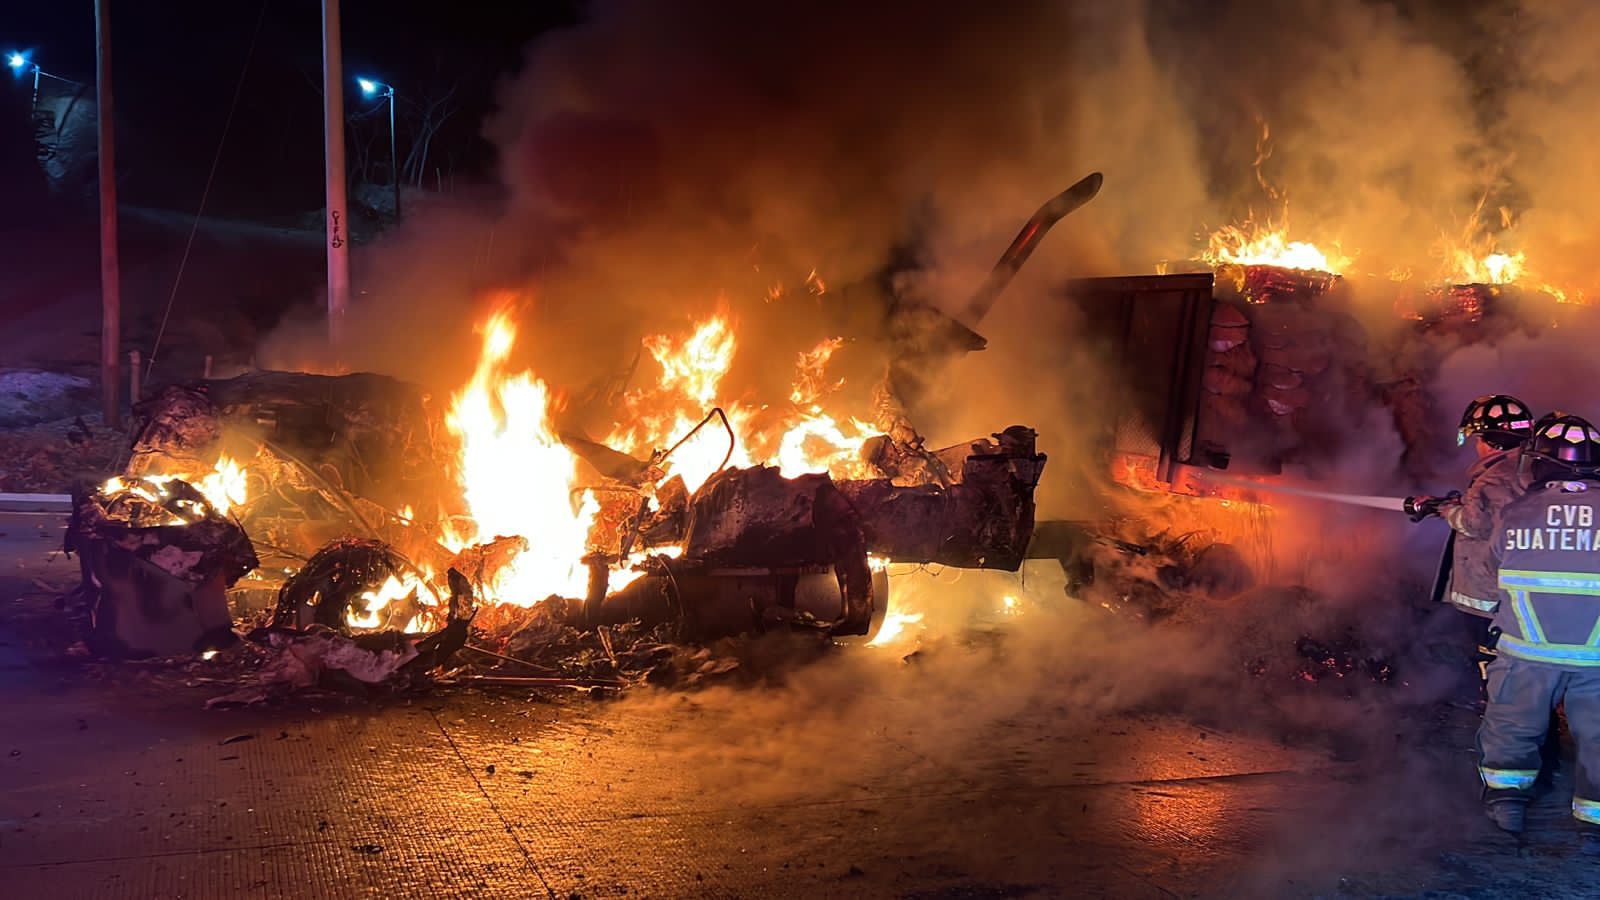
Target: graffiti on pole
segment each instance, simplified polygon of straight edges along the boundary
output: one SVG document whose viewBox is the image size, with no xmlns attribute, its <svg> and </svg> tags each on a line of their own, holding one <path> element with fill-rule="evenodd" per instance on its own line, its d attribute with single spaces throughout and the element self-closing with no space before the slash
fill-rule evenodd
<svg viewBox="0 0 1600 900">
<path fill-rule="evenodd" d="M 330 213 L 331 218 L 330 241 L 331 247 L 335 249 L 341 248 L 345 243 L 341 228 L 341 212 L 333 209 Z"/>
</svg>

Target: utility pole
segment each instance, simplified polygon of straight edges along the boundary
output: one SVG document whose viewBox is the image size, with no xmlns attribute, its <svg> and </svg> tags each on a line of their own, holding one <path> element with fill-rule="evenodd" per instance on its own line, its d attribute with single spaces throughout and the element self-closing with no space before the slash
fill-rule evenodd
<svg viewBox="0 0 1600 900">
<path fill-rule="evenodd" d="M 339 0 L 322 0 L 325 121 L 325 154 L 328 260 L 328 322 L 330 343 L 336 348 L 342 343 L 344 319 L 348 302 L 349 288 L 347 197 L 344 141 L 343 80 Z"/>
<path fill-rule="evenodd" d="M 121 408 L 119 359 L 121 306 L 117 230 L 117 218 L 109 14 L 109 0 L 95 0 L 95 13 L 97 69 L 98 175 L 102 309 L 101 366 L 102 411 L 106 427 L 115 429 L 121 426 Z"/>
</svg>

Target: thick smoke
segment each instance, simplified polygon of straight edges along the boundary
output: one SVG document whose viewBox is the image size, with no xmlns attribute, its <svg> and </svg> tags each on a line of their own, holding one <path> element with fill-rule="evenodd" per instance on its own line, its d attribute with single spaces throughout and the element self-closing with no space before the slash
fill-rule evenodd
<svg viewBox="0 0 1600 900">
<path fill-rule="evenodd" d="M 845 2 L 810 5 L 802 16 L 734 3 L 681 4 L 597 3 L 589 23 L 535 43 L 526 70 L 503 90 L 502 110 L 486 128 L 503 152 L 504 210 L 419 218 L 408 237 L 379 246 L 363 270 L 367 291 L 345 364 L 447 379 L 454 372 L 418 372 L 397 360 L 415 360 L 416 325 L 458 323 L 454 329 L 427 331 L 438 340 L 465 334 L 476 289 L 494 283 L 525 289 L 536 297 L 529 338 L 541 371 L 574 377 L 624 358 L 639 334 L 727 305 L 742 319 L 748 359 L 764 358 L 762 342 L 772 331 L 797 344 L 788 322 L 816 318 L 800 285 L 813 269 L 834 290 L 876 281 L 891 266 L 914 273 L 900 283 L 921 300 L 952 305 L 972 290 L 1019 224 L 1041 202 L 1095 168 L 1118 185 L 1031 265 L 1040 270 L 1148 270 L 1155 260 L 1186 256 L 1205 205 L 1196 145 L 1166 71 L 1153 57 L 1139 12 L 1053 4 L 1007 5 L 1003 11 L 935 5 L 866 11 Z M 788 286 L 790 303 L 767 302 L 775 285 Z M 304 346 L 301 333 L 278 346 Z"/>
<path fill-rule="evenodd" d="M 982 327 L 991 349 L 953 363 L 918 423 L 937 446 L 1021 422 L 1035 426 L 1052 461 L 1040 490 L 1043 515 L 1095 515 L 1101 497 L 1067 494 L 1107 416 L 1110 378 L 1057 289 L 1066 276 L 1146 273 L 1193 258 L 1205 231 L 1246 216 L 1288 218 L 1293 238 L 1340 246 L 1359 274 L 1411 270 L 1420 282 L 1443 274 L 1442 235 L 1462 237 L 1475 210 L 1519 200 L 1504 176 L 1507 147 L 1516 149 L 1522 239 L 1531 261 L 1591 257 L 1592 163 L 1585 157 L 1589 70 L 1600 56 L 1575 45 L 1593 14 L 1584 3 L 1536 4 L 1503 33 L 1486 11 L 1459 28 L 1433 5 L 1354 2 L 865 4 L 836 0 L 799 4 L 596 2 L 586 23 L 536 41 L 485 130 L 502 152 L 497 200 L 414 214 L 403 230 L 368 251 L 357 274 L 365 290 L 341 364 L 456 386 L 474 358 L 469 330 L 495 287 L 520 293 L 526 360 L 552 382 L 576 387 L 629 361 L 641 336 L 723 309 L 737 320 L 741 347 L 733 388 L 757 400 L 785 396 L 793 353 L 849 327 L 871 337 L 888 290 L 956 311 L 1035 207 L 1092 170 L 1107 177 L 1100 196 L 1053 231 Z M 821 796 L 893 774 L 882 756 L 852 754 L 863 734 L 890 735 L 909 756 L 967 778 L 966 752 L 1012 719 L 1042 708 L 1062 711 L 1054 737 L 1095 728 L 1101 717 L 1163 709 L 1234 725 L 1392 742 L 1392 708 L 1251 687 L 1246 658 L 1284 653 L 1301 633 L 1357 625 L 1378 647 L 1420 649 L 1452 613 L 1417 627 L 1403 604 L 1431 576 L 1439 537 L 1379 513 L 1282 504 L 1213 521 L 1267 579 L 1317 586 L 1315 593 L 1263 590 L 1227 603 L 1195 601 L 1189 619 L 1157 629 L 1104 612 L 1122 598 L 1042 588 L 1001 648 L 951 642 L 906 665 L 862 655 L 807 669 L 761 698 L 732 692 L 628 700 L 642 716 L 653 703 L 698 705 L 705 729 L 660 736 L 693 777 L 751 803 Z M 1441 410 L 1514 382 L 1501 360 L 1536 348 L 1513 341 L 1448 357 Z M 1332 474 L 1364 492 L 1398 488 L 1399 436 L 1375 418 L 1355 424 L 1371 434 Z M 1519 47 L 1519 77 L 1504 90 L 1483 79 L 1508 39 Z M 1434 777 L 1396 766 L 1418 780 L 1401 797 L 1412 819 L 1456 802 L 1415 797 Z M 305 334 L 288 329 L 263 355 L 303 360 Z M 1408 676 L 1408 698 L 1426 702 L 1441 689 L 1421 665 Z M 1392 318 L 1392 293 L 1373 289 L 1366 304 L 1374 324 Z M 1569 403 L 1554 381 L 1526 385 L 1536 405 Z M 805 286 L 813 272 L 829 286 L 820 295 Z"/>
<path fill-rule="evenodd" d="M 1600 232 L 1594 227 L 1596 203 L 1600 203 L 1600 166 L 1591 150 L 1596 136 L 1593 112 L 1600 101 L 1600 9 L 1579 0 L 1523 0 L 1503 20 L 1507 83 L 1501 94 L 1503 116 L 1495 133 L 1507 164 L 1510 193 L 1518 220 L 1508 235 L 1508 243 L 1527 253 L 1529 267 L 1543 279 L 1568 290 L 1594 291 L 1595 285 L 1594 261 L 1600 253 Z"/>
<path fill-rule="evenodd" d="M 486 133 L 501 150 L 499 198 L 487 204 L 474 195 L 414 215 L 405 228 L 358 257 L 355 339 L 337 364 L 455 386 L 474 355 L 469 333 L 491 287 L 512 288 L 525 298 L 523 348 L 540 375 L 574 387 L 627 365 L 639 337 L 724 308 L 740 321 L 738 389 L 769 396 L 788 372 L 770 364 L 842 329 L 872 334 L 886 282 L 902 297 L 957 310 L 1033 208 L 1091 170 L 1107 175 L 1102 195 L 1055 230 L 983 327 L 996 351 L 972 357 L 930 416 L 935 438 L 962 440 L 971 424 L 955 411 L 999 400 L 1000 422 L 1083 419 L 1084 352 L 1070 348 L 1074 313 L 1054 308 L 1049 289 L 1064 276 L 1139 273 L 1192 258 L 1206 229 L 1255 215 L 1289 219 L 1294 237 L 1339 245 L 1366 271 L 1437 269 L 1439 235 L 1459 232 L 1485 188 L 1485 113 L 1463 54 L 1483 37 L 1444 29 L 1427 6 L 1301 0 L 1292 4 L 1060 3 L 875 5 L 823 2 L 800 13 L 722 1 L 694 5 L 621 0 L 593 4 L 586 22 L 535 41 L 524 70 L 506 84 Z M 262 351 L 266 363 L 308 363 L 308 330 L 290 328 Z M 1046 386 L 1019 405 L 991 388 L 1022 377 Z M 814 271 L 832 292 L 821 302 L 803 285 Z M 1256 174 L 1263 124 L 1270 126 L 1269 152 Z"/>
<path fill-rule="evenodd" d="M 1473 87 L 1452 48 L 1440 42 L 1454 36 L 1431 27 L 1419 6 L 1303 0 L 1293 3 L 1241 2 L 1188 8 L 1172 22 L 1153 21 L 1151 28 L 1163 34 L 1177 73 L 1176 86 L 1203 145 L 1208 189 L 1225 221 L 1207 220 L 1208 226 L 1224 225 L 1248 212 L 1290 222 L 1292 239 L 1311 241 L 1325 248 L 1335 245 L 1355 260 L 1355 272 L 1382 274 L 1407 269 L 1426 279 L 1440 275 L 1437 242 L 1442 233 L 1458 231 L 1482 188 L 1480 124 L 1472 104 Z M 1262 183 L 1255 182 L 1251 170 L 1258 162 Z"/>
<path fill-rule="evenodd" d="M 361 295 L 340 364 L 455 387 L 477 353 L 469 332 L 498 287 L 520 297 L 521 351 L 539 375 L 573 390 L 627 366 L 641 337 L 723 309 L 735 318 L 742 347 L 724 395 L 759 404 L 786 395 L 794 354 L 835 333 L 863 339 L 850 378 L 859 386 L 882 369 L 871 351 L 888 293 L 957 311 L 1031 210 L 1088 171 L 1105 172 L 1102 194 L 1051 234 L 981 327 L 991 348 L 950 365 L 916 419 L 936 446 L 1016 423 L 1035 424 L 1053 464 L 1039 495 L 1045 516 L 1093 512 L 1067 472 L 1100 464 L 1081 452 L 1106 422 L 1114 376 L 1079 335 L 1080 315 L 1055 290 L 1066 276 L 1147 272 L 1192 258 L 1206 229 L 1245 217 L 1289 217 L 1291 237 L 1339 245 L 1363 274 L 1412 269 L 1419 284 L 1444 266 L 1440 235 L 1463 236 L 1469 219 L 1493 229 L 1507 193 L 1506 154 L 1516 152 L 1515 183 L 1541 186 L 1523 197 L 1521 236 L 1540 226 L 1569 246 L 1582 246 L 1581 192 L 1562 189 L 1580 175 L 1587 55 L 1562 24 L 1583 21 L 1571 4 L 1533 4 L 1508 16 L 1491 3 L 1463 15 L 1446 4 L 1345 2 L 1063 3 L 873 5 L 826 1 L 795 12 L 761 5 L 615 0 L 593 4 L 585 23 L 538 39 L 485 131 L 502 152 L 498 187 L 415 212 L 406 226 L 357 258 Z M 1375 416 L 1353 425 L 1369 436 L 1332 475 L 1354 488 L 1398 490 L 1399 438 Z M 1375 329 L 1395 327 L 1391 289 L 1358 289 Z M 307 360 L 306 334 L 289 328 L 263 351 L 263 360 Z"/>
</svg>

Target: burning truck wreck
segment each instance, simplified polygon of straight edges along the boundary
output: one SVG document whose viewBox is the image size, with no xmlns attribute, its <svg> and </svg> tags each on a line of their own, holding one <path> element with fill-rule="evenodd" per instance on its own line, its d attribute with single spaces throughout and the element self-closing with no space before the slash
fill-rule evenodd
<svg viewBox="0 0 1600 900">
<path fill-rule="evenodd" d="M 691 493 L 680 475 L 665 476 L 666 453 L 620 479 L 591 472 L 574 524 L 587 524 L 580 552 L 547 582 L 558 561 L 538 530 L 463 544 L 451 533 L 467 510 L 422 516 L 405 474 L 430 453 L 425 436 L 438 427 L 417 404 L 415 422 L 383 418 L 369 424 L 386 431 L 405 431 L 422 443 L 371 444 L 356 423 L 340 422 L 338 438 L 294 432 L 296 413 L 327 426 L 340 393 L 381 384 L 373 379 L 266 373 L 194 388 L 171 387 L 146 404 L 128 476 L 79 494 L 67 544 L 79 554 L 85 576 L 80 594 L 94 648 L 106 653 L 177 652 L 210 648 L 227 622 L 224 588 L 246 609 L 271 597 L 274 626 L 322 626 L 343 632 L 432 630 L 445 625 L 445 597 L 521 607 L 541 603 L 559 622 L 586 629 L 638 620 L 649 626 L 668 623 L 699 639 L 785 627 L 807 627 L 832 636 L 872 636 L 888 609 L 886 562 L 900 560 L 964 567 L 1016 569 L 1034 531 L 1033 493 L 1045 463 L 1032 430 L 1021 426 L 935 452 L 885 436 L 861 442 L 860 467 L 878 466 L 878 477 L 835 478 L 824 471 L 787 476 L 779 466 L 718 467 Z M 613 466 L 619 453 L 582 445 L 577 452 Z M 205 627 L 173 630 L 159 625 L 192 617 Z M 464 579 L 469 588 L 455 591 L 434 573 Z M 410 386 L 382 381 L 384 392 L 407 393 Z M 255 450 L 235 457 L 226 449 L 243 445 Z M 562 487 L 563 514 L 573 507 Z M 485 621 L 511 614 L 490 609 Z M 182 571 L 162 565 L 180 559 Z"/>
<path fill-rule="evenodd" d="M 1019 424 L 936 450 L 912 426 L 898 397 L 922 389 L 915 379 L 926 363 L 984 347 L 973 330 L 928 308 L 891 313 L 891 358 L 862 418 L 832 414 L 845 379 L 829 375 L 827 364 L 846 339 L 832 338 L 798 355 L 788 404 L 724 402 L 717 389 L 737 346 L 729 320 L 712 316 L 686 335 L 648 337 L 625 376 L 579 394 L 557 391 L 529 373 L 506 370 L 517 328 L 504 298 L 481 325 L 481 354 L 470 382 L 444 403 L 420 386 L 382 375 L 260 372 L 197 384 L 170 384 L 139 405 L 125 475 L 78 491 L 66 546 L 81 559 L 82 582 L 72 599 L 92 651 L 109 657 L 216 651 L 234 641 L 233 620 L 266 622 L 253 636 L 281 651 L 313 639 L 406 649 L 362 680 L 373 684 L 422 658 L 435 667 L 465 644 L 468 625 L 491 643 L 470 646 L 484 656 L 548 673 L 513 649 L 518 635 L 583 633 L 616 670 L 619 634 L 697 642 L 779 630 L 872 641 L 893 607 L 887 570 L 894 564 L 1016 571 L 1027 557 L 1035 526 L 1034 494 L 1046 463 L 1033 429 Z M 979 320 L 1052 223 L 1095 195 L 1097 174 L 1052 201 L 1028 224 L 975 298 L 968 318 Z M 646 352 L 660 369 L 655 384 L 628 387 Z M 612 423 L 604 440 L 588 436 L 596 420 Z"/>
<path fill-rule="evenodd" d="M 1498 284 L 1398 293 L 1392 327 L 1375 326 L 1340 276 L 1293 260 L 1222 254 L 1195 273 L 1070 280 L 1055 298 L 1082 314 L 1082 339 L 1112 376 L 1105 399 L 1119 412 L 1089 449 L 1101 473 L 1068 488 L 1101 504 L 1089 517 L 1036 522 L 1035 495 L 1046 462 L 1033 429 L 1019 424 L 933 450 L 907 414 L 951 360 L 987 346 L 975 329 L 1053 225 L 1100 191 L 1100 175 L 1089 175 L 1038 209 L 956 317 L 894 298 L 867 337 L 845 331 L 796 354 L 787 404 L 726 395 L 720 386 L 740 341 L 727 315 L 712 315 L 684 333 L 646 336 L 624 370 L 569 391 L 512 368 L 516 296 L 499 295 L 479 325 L 480 355 L 468 383 L 447 397 L 388 375 L 258 372 L 197 384 L 170 384 L 141 404 L 123 476 L 80 491 L 67 542 L 84 569 L 75 604 L 94 652 L 111 656 L 194 652 L 229 640 L 233 620 L 268 622 L 280 642 L 310 630 L 353 638 L 471 632 L 488 640 L 458 646 L 542 675 L 567 669 L 529 663 L 530 636 L 617 667 L 616 638 L 625 632 L 657 659 L 660 645 L 789 630 L 872 643 L 893 617 L 892 566 L 1018 572 L 1029 559 L 1059 562 L 1068 596 L 1158 622 L 1195 594 L 1225 599 L 1274 582 L 1274 560 L 1248 542 L 1272 509 L 1264 497 L 1318 483 L 1346 454 L 1351 421 L 1398 431 L 1405 448 L 1389 486 L 1423 486 L 1442 469 L 1431 391 L 1444 351 L 1576 315 L 1578 308 Z M 1352 635 L 1299 635 L 1300 678 L 1392 671 L 1382 654 Z M 875 383 L 830 369 L 838 353 L 870 350 Z"/>
</svg>

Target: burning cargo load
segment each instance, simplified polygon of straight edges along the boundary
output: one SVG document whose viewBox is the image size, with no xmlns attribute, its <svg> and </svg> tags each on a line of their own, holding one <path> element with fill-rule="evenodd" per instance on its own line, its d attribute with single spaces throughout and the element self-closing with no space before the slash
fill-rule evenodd
<svg viewBox="0 0 1600 900">
<path fill-rule="evenodd" d="M 1358 289 L 1379 296 L 1396 314 L 1378 313 L 1346 277 L 1261 264 L 1240 265 L 1223 262 L 1216 272 L 1079 280 L 1068 285 L 1069 298 L 1094 313 L 1114 352 L 1106 364 L 1122 374 L 1117 402 L 1132 411 L 1117 424 L 1111 448 L 1113 478 L 1131 487 L 1201 494 L 1201 470 L 1224 470 L 1243 476 L 1276 476 L 1291 468 L 1314 482 L 1322 472 L 1335 469 L 1368 430 L 1395 431 L 1402 444 L 1397 474 L 1418 483 L 1437 479 L 1453 469 L 1453 410 L 1440 410 L 1437 397 L 1442 367 L 1453 353 L 1472 346 L 1490 349 L 1515 335 L 1537 336 L 1551 329 L 1576 329 L 1594 310 L 1544 291 L 1494 284 L 1443 285 L 1417 291 L 1397 282 L 1369 282 Z M 1154 371 L 1139 371 L 1139 359 L 1171 360 Z"/>
</svg>

